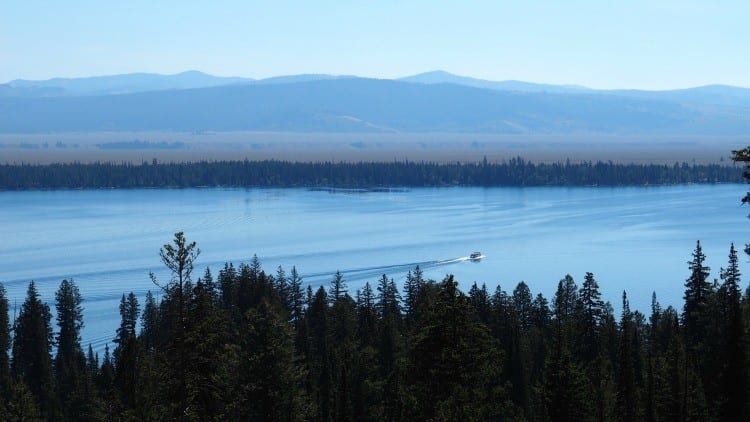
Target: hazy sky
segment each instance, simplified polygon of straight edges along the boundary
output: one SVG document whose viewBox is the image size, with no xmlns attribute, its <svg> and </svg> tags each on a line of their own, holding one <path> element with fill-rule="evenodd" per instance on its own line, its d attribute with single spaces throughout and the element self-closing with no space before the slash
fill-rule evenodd
<svg viewBox="0 0 750 422">
<path fill-rule="evenodd" d="M 663 89 L 718 83 L 750 87 L 750 0 L 725 1 L 661 0 L 438 1 L 406 0 L 202 1 L 133 0 L 121 1 L 62 1 L 4 0 L 0 2 L 0 83 L 17 78 L 40 79 L 58 76 L 68 77 L 137 72 L 173 73 L 194 69 L 218 75 L 260 77 L 300 73 L 330 73 L 392 78 L 436 69 L 494 80 L 516 79 L 537 82 L 579 84 L 597 88 L 630 88 Z"/>
</svg>

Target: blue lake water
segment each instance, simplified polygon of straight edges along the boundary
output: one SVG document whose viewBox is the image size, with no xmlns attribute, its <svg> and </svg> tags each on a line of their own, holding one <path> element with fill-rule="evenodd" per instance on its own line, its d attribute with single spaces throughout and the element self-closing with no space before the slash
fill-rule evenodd
<svg viewBox="0 0 750 422">
<path fill-rule="evenodd" d="M 182 231 L 202 249 L 195 275 L 201 274 L 208 265 L 216 275 L 224 261 L 245 262 L 256 253 L 267 272 L 281 265 L 288 271 L 294 264 L 308 284 L 327 284 L 336 269 L 343 271 L 352 294 L 367 281 L 374 283 L 384 272 L 402 283 L 407 270 L 419 263 L 429 277 L 439 279 L 451 272 L 466 290 L 472 282 L 486 283 L 492 292 L 498 284 L 510 292 L 521 279 L 535 291 L 551 297 L 559 279 L 570 273 L 579 284 L 587 270 L 595 273 L 604 295 L 618 310 L 622 291 L 627 289 L 632 307 L 646 311 L 654 290 L 663 304 L 681 304 L 688 260 L 698 238 L 702 241 L 714 278 L 725 264 L 730 242 L 741 245 L 750 240 L 748 209 L 739 205 L 746 185 L 698 185 L 688 186 L 633 188 L 437 188 L 368 192 L 273 189 L 106 190 L 80 191 L 0 192 L 0 277 L 13 303 L 22 304 L 28 282 L 33 279 L 49 305 L 62 278 L 74 278 L 85 299 L 84 344 L 92 343 L 99 350 L 110 341 L 119 322 L 118 303 L 123 292 L 133 291 L 142 299 L 148 289 L 157 291 L 149 279 L 149 270 L 166 279 L 158 257 L 159 247 L 171 239 L 175 231 Z M 477 249 L 487 256 L 480 262 L 459 260 Z"/>
</svg>

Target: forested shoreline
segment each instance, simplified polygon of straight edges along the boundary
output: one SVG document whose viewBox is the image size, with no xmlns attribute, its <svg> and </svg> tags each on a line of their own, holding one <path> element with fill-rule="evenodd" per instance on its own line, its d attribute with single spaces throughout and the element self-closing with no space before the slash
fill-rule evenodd
<svg viewBox="0 0 750 422">
<path fill-rule="evenodd" d="M 661 307 L 654 292 L 650 314 L 630 310 L 626 291 L 622 296 L 622 312 L 616 316 L 611 303 L 603 301 L 595 275 L 587 272 L 580 287 L 569 274 L 561 279 L 551 302 L 521 282 L 510 292 L 475 284 L 465 295 L 451 275 L 440 281 L 424 279 L 418 266 L 408 273 L 402 288 L 385 275 L 350 294 L 344 276 L 337 272 L 328 286 L 305 287 L 295 268 L 266 273 L 256 256 L 247 264 L 226 263 L 215 278 L 208 267 L 195 281 L 192 273 L 201 250 L 180 233 L 160 250 L 160 257 L 172 274 L 168 281 L 151 276 L 160 301 L 150 291 L 141 303 L 132 292 L 122 296 L 119 309 L 121 322 L 103 356 L 81 345 L 80 331 L 84 322 L 84 299 L 74 281 L 64 279 L 55 295 L 56 329 L 52 326 L 51 312 L 31 281 L 25 301 L 12 322 L 4 289 L 0 288 L 0 420 L 299 420 L 334 421 L 357 420 L 672 421 L 746 420 L 748 403 L 747 338 L 750 321 L 750 290 L 742 291 L 737 252 L 732 244 L 727 265 L 712 281 L 699 241 L 688 264 L 683 308 Z"/>
<path fill-rule="evenodd" d="M 595 274 L 586 273 L 580 285 L 569 274 L 562 278 L 552 299 L 535 293 L 522 281 L 511 290 L 474 283 L 465 294 L 451 275 L 442 280 L 426 280 L 419 266 L 410 271 L 402 285 L 386 275 L 351 292 L 344 276 L 338 271 L 327 286 L 305 286 L 295 267 L 266 272 L 257 257 L 237 266 L 228 261 L 215 274 L 208 268 L 198 270 L 200 249 L 180 232 L 157 252 L 171 275 L 165 280 L 150 274 L 155 289 L 143 298 L 123 293 L 119 308 L 121 321 L 102 357 L 81 343 L 85 298 L 73 280 L 63 280 L 55 295 L 55 318 L 31 281 L 24 302 L 11 316 L 7 294 L 0 284 L 0 421 L 160 421 L 164 420 L 217 421 L 607 421 L 745 421 L 750 419 L 750 347 L 750 289 L 741 279 L 738 251 L 730 244 L 726 267 L 711 272 L 699 241 L 689 255 L 684 276 L 674 275 L 684 290 L 682 306 L 661 306 L 654 291 L 649 313 L 630 309 L 627 292 L 622 292 L 620 314 L 601 295 Z M 735 161 L 750 164 L 750 148 L 735 152 Z"/>
<path fill-rule="evenodd" d="M 638 186 L 701 183 L 742 183 L 742 170 L 732 165 L 675 163 L 671 165 L 595 162 L 572 163 L 568 161 L 553 163 L 534 163 L 518 157 L 498 163 L 443 163 L 404 161 L 382 162 L 295 162 L 270 160 L 260 161 L 209 161 L 173 163 L 145 162 L 139 164 L 102 162 L 92 163 L 62 163 L 42 165 L 28 164 L 0 164 L 0 190 L 69 189 L 231 187 L 321 187 L 344 188 L 473 186 Z"/>
</svg>

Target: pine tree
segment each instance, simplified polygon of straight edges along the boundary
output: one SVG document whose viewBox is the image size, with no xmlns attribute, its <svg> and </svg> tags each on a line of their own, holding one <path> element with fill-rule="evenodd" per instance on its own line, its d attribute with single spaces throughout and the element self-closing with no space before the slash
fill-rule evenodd
<svg viewBox="0 0 750 422">
<path fill-rule="evenodd" d="M 639 420 L 638 401 L 638 394 L 636 380 L 636 366 L 633 360 L 633 356 L 635 352 L 633 349 L 634 322 L 626 292 L 623 292 L 623 306 L 621 324 L 620 355 L 617 388 L 617 407 L 619 419 L 624 422 L 634 422 Z"/>
<path fill-rule="evenodd" d="M 566 275 L 565 278 L 559 281 L 558 286 L 553 303 L 553 306 L 556 319 L 565 322 L 571 322 L 577 306 L 578 294 L 578 289 L 573 279 L 570 275 Z"/>
<path fill-rule="evenodd" d="M 185 342 L 185 377 L 186 381 L 185 388 L 187 407 L 183 412 L 185 419 L 206 420 L 216 420 L 228 418 L 230 412 L 228 403 L 231 399 L 231 384 L 236 379 L 236 349 L 226 347 L 230 338 L 230 322 L 226 313 L 221 312 L 206 284 L 200 278 L 195 286 L 189 303 Z M 169 371 L 177 369 L 168 365 Z"/>
<path fill-rule="evenodd" d="M 191 274 L 194 268 L 194 263 L 201 251 L 194 242 L 188 242 L 182 232 L 177 232 L 174 237 L 173 244 L 165 244 L 159 251 L 162 263 L 171 271 L 170 281 L 165 284 L 161 284 L 157 281 L 155 276 L 151 274 L 152 281 L 163 290 L 166 295 L 163 308 L 166 315 L 163 315 L 164 326 L 168 333 L 165 337 L 164 351 L 169 356 L 167 370 L 168 379 L 163 382 L 166 393 L 165 397 L 173 406 L 173 415 L 183 415 L 188 406 L 187 385 L 186 375 L 188 370 L 186 356 L 188 352 L 186 344 L 186 332 L 188 312 L 187 307 L 192 292 L 191 283 Z M 254 265 L 260 266 L 255 256 Z"/>
<path fill-rule="evenodd" d="M 37 399 L 26 384 L 22 381 L 18 381 L 11 384 L 4 417 L 4 420 L 11 422 L 34 422 L 43 421 L 42 414 Z"/>
<path fill-rule="evenodd" d="M 11 344 L 11 336 L 9 316 L 9 304 L 5 288 L 0 282 L 0 397 L 7 397 L 10 391 L 10 363 L 9 352 Z M 0 399 L 0 403 L 2 403 L 3 399 Z"/>
<path fill-rule="evenodd" d="M 693 348 L 699 348 L 706 337 L 707 331 L 706 310 L 708 299 L 711 289 L 711 285 L 708 279 L 710 268 L 704 265 L 706 258 L 702 250 L 699 240 L 693 253 L 693 259 L 688 262 L 691 273 L 685 284 L 683 322 L 685 326 L 687 343 Z"/>
<path fill-rule="evenodd" d="M 333 304 L 337 301 L 342 298 L 346 295 L 348 291 L 346 283 L 343 277 L 343 275 L 340 271 L 336 271 L 332 280 L 328 293 L 328 297 L 331 304 Z"/>
<path fill-rule="evenodd" d="M 137 370 L 141 353 L 136 334 L 136 327 L 140 311 L 140 306 L 133 292 L 130 292 L 127 297 L 123 294 L 120 304 L 120 311 L 121 321 L 120 326 L 117 330 L 117 337 L 113 340 L 117 346 L 114 351 L 114 382 L 120 393 L 123 405 L 130 410 L 136 406 L 136 393 L 139 387 L 139 382 Z"/>
<path fill-rule="evenodd" d="M 99 371 L 98 354 L 95 354 L 93 350 L 92 345 L 89 343 L 87 355 L 86 360 L 86 364 L 87 370 L 89 374 L 90 379 L 95 380 L 98 378 Z"/>
<path fill-rule="evenodd" d="M 604 303 L 601 299 L 601 295 L 599 291 L 599 286 L 592 273 L 587 272 L 579 294 L 579 300 L 580 316 L 577 318 L 578 322 L 578 331 L 581 337 L 579 343 L 578 353 L 580 354 L 579 359 L 583 362 L 592 362 L 600 352 L 599 328 L 604 310 Z"/>
<path fill-rule="evenodd" d="M 328 298 L 325 290 L 321 285 L 313 296 L 306 314 L 306 324 L 309 330 L 309 350 L 307 358 L 307 364 L 309 371 L 309 393 L 313 402 L 317 404 L 317 419 L 325 421 L 332 420 L 334 413 L 334 391 L 331 347 L 329 343 L 329 319 Z"/>
<path fill-rule="evenodd" d="M 289 298 L 289 281 L 285 271 L 281 265 L 279 265 L 276 270 L 276 274 L 273 280 L 273 284 L 276 291 L 279 295 L 282 303 L 287 311 L 291 314 L 291 306 Z"/>
<path fill-rule="evenodd" d="M 392 278 L 390 280 L 384 273 L 379 280 L 377 290 L 378 292 L 376 306 L 382 319 L 390 316 L 400 315 L 400 295 L 396 286 Z"/>
<path fill-rule="evenodd" d="M 158 335 L 159 309 L 155 299 L 151 291 L 148 291 L 146 295 L 144 308 L 141 318 L 141 324 L 140 339 L 143 345 L 145 351 L 149 351 L 156 347 L 158 340 Z"/>
<path fill-rule="evenodd" d="M 473 306 L 477 316 L 478 316 L 480 321 L 487 325 L 490 319 L 491 310 L 490 297 L 485 283 L 480 289 L 475 282 L 470 289 L 468 295 L 469 303 Z"/>
<path fill-rule="evenodd" d="M 240 393 L 235 406 L 234 415 L 236 420 L 295 421 L 307 420 L 310 416 L 308 403 L 302 388 L 302 374 L 295 362 L 292 332 L 288 323 L 271 304 L 263 300 L 258 307 L 248 311 L 245 316 L 245 322 L 242 328 L 240 357 L 239 384 Z"/>
<path fill-rule="evenodd" d="M 409 270 L 404 286 L 404 309 L 407 321 L 410 325 L 413 322 L 421 288 L 424 283 L 423 277 L 423 273 L 418 264 L 414 269 L 414 271 Z"/>
<path fill-rule="evenodd" d="M 733 243 L 730 248 L 728 268 L 720 274 L 723 280 L 722 289 L 724 296 L 726 314 L 723 321 L 724 341 L 722 345 L 724 366 L 720 383 L 721 389 L 720 393 L 725 400 L 721 409 L 721 416 L 723 420 L 729 420 L 740 415 L 747 415 L 748 386 L 747 371 L 745 329 L 741 306 L 740 274 L 737 254 Z"/>
<path fill-rule="evenodd" d="M 237 297 L 237 273 L 232 263 L 225 263 L 224 268 L 219 273 L 218 277 L 221 301 L 222 307 L 225 309 L 231 309 L 231 307 L 236 305 Z"/>
<path fill-rule="evenodd" d="M 409 370 L 408 374 L 410 405 L 405 407 L 407 420 L 497 420 L 510 413 L 507 394 L 499 383 L 502 361 L 502 356 L 486 327 L 474 321 L 466 296 L 457 289 L 457 283 L 449 275 L 440 285 L 437 301 L 430 306 L 429 313 L 421 325 L 409 352 Z"/>
<path fill-rule="evenodd" d="M 528 286 L 525 282 L 521 281 L 514 290 L 512 300 L 521 330 L 525 332 L 531 327 L 533 322 L 532 319 L 532 301 L 533 301 L 531 292 Z"/>
<path fill-rule="evenodd" d="M 12 370 L 13 375 L 28 386 L 30 391 L 39 404 L 44 416 L 53 418 L 54 412 L 54 387 L 53 382 L 51 348 L 53 341 L 53 335 L 50 323 L 51 317 L 49 306 L 42 302 L 33 280 L 29 285 L 26 298 L 15 322 L 14 332 Z"/>
<path fill-rule="evenodd" d="M 366 282 L 361 292 L 358 291 L 357 298 L 358 328 L 359 339 L 362 346 L 374 346 L 375 342 L 377 318 L 378 316 L 375 304 L 375 298 L 369 282 Z"/>
<path fill-rule="evenodd" d="M 302 285 L 303 280 L 299 275 L 295 267 L 293 265 L 288 282 L 289 286 L 289 290 L 288 299 L 290 311 L 291 321 L 295 330 L 298 328 L 298 324 L 302 319 L 304 308 L 304 295 Z"/>
<path fill-rule="evenodd" d="M 83 309 L 81 305 L 83 300 L 77 287 L 73 281 L 63 280 L 55 295 L 56 301 L 56 318 L 59 331 L 57 338 L 57 353 L 54 363 L 58 396 L 66 419 L 80 416 L 85 410 L 89 385 L 89 379 L 86 372 L 85 357 L 80 342 L 80 331 L 83 326 Z"/>
<path fill-rule="evenodd" d="M 206 293 L 211 300 L 218 303 L 218 293 L 215 281 L 214 282 L 213 276 L 209 268 L 207 267 L 202 278 L 204 289 Z"/>
</svg>

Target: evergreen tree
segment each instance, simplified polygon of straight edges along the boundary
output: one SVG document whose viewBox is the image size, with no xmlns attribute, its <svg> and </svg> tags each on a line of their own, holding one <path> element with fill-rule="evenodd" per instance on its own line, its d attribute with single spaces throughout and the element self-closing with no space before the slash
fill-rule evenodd
<svg viewBox="0 0 750 422">
<path fill-rule="evenodd" d="M 721 418 L 726 421 L 741 415 L 747 415 L 748 389 L 748 378 L 746 352 L 745 327 L 741 307 L 740 273 L 737 254 L 733 243 L 730 248 L 728 268 L 720 274 L 723 281 L 721 291 L 724 291 L 725 311 L 724 324 L 725 340 L 722 345 L 724 366 L 720 383 L 721 387 L 720 393 L 725 401 L 721 410 Z M 743 417 L 747 421 L 747 416 Z"/>
<path fill-rule="evenodd" d="M 121 319 L 120 326 L 117 330 L 117 337 L 113 340 L 117 346 L 114 351 L 114 382 L 120 393 L 122 402 L 125 407 L 131 409 L 136 406 L 136 394 L 139 387 L 138 371 L 137 370 L 141 353 L 136 334 L 136 327 L 140 311 L 140 306 L 133 292 L 130 292 L 127 297 L 123 294 L 119 308 Z"/>
<path fill-rule="evenodd" d="M 161 285 L 153 274 L 151 274 L 152 281 L 164 291 L 166 297 L 163 303 L 162 321 L 169 334 L 165 340 L 164 351 L 169 358 L 165 361 L 166 365 L 166 378 L 162 383 L 168 402 L 172 404 L 172 415 L 183 415 L 188 409 L 188 395 L 186 374 L 188 373 L 187 362 L 186 328 L 188 324 L 188 318 L 187 306 L 192 293 L 191 280 L 191 274 L 194 268 L 194 263 L 201 251 L 194 242 L 188 242 L 182 232 L 176 232 L 172 244 L 165 244 L 159 251 L 162 263 L 171 271 L 170 281 Z"/>
<path fill-rule="evenodd" d="M 408 420 L 496 420 L 510 414 L 507 394 L 499 383 L 502 357 L 487 328 L 474 320 L 466 296 L 457 289 L 457 283 L 449 275 L 440 285 L 437 300 L 430 306 L 428 315 L 420 325 L 409 354 L 409 401 L 405 408 Z"/>
<path fill-rule="evenodd" d="M 291 302 L 289 298 L 289 281 L 284 270 L 280 264 L 277 268 L 276 275 L 274 278 L 274 287 L 280 298 L 287 312 L 291 315 Z"/>
<path fill-rule="evenodd" d="M 219 273 L 218 277 L 222 307 L 225 309 L 230 309 L 231 307 L 236 305 L 237 297 L 237 273 L 232 263 L 225 263 L 224 268 Z"/>
<path fill-rule="evenodd" d="M 140 339 L 143 344 L 144 350 L 148 351 L 156 347 L 158 340 L 159 309 L 155 299 L 151 291 L 148 291 L 146 295 L 144 308 L 141 318 L 141 324 Z"/>
<path fill-rule="evenodd" d="M 533 312 L 532 295 L 528 286 L 525 282 L 521 281 L 514 290 L 512 299 L 516 315 L 517 315 L 520 327 L 525 333 L 532 326 L 533 320 L 532 316 Z"/>
<path fill-rule="evenodd" d="M 424 284 L 423 273 L 418 264 L 414 269 L 414 271 L 409 270 L 404 286 L 404 309 L 406 317 L 408 323 L 411 323 L 415 317 L 415 312 L 420 290 Z"/>
<path fill-rule="evenodd" d="M 240 354 L 239 383 L 240 393 L 235 404 L 235 417 L 239 420 L 278 421 L 300 421 L 309 419 L 310 408 L 302 388 L 302 374 L 295 362 L 292 332 L 287 322 L 270 303 L 264 300 L 258 307 L 248 311 L 245 316 Z"/>
<path fill-rule="evenodd" d="M 10 365 L 9 352 L 11 344 L 11 336 L 9 316 L 9 304 L 5 288 L 0 282 L 0 397 L 8 397 L 10 390 Z M 0 399 L 0 403 L 2 403 L 3 399 Z"/>
<path fill-rule="evenodd" d="M 683 322 L 685 326 L 687 343 L 694 348 L 698 348 L 701 343 L 705 340 L 707 332 L 706 309 L 709 295 L 711 291 L 711 285 L 708 279 L 710 268 L 704 265 L 706 257 L 701 247 L 699 240 L 693 253 L 693 259 L 688 262 L 691 273 L 685 284 Z"/>
<path fill-rule="evenodd" d="M 348 291 L 346 283 L 344 280 L 343 275 L 340 271 L 336 271 L 336 272 L 330 286 L 328 294 L 329 300 L 331 304 L 335 303 L 337 301 L 342 298 L 346 295 Z"/>
<path fill-rule="evenodd" d="M 10 392 L 8 396 L 7 404 L 3 418 L 10 422 L 32 422 L 43 421 L 42 414 L 36 398 L 24 381 L 13 382 L 10 388 Z"/>
<path fill-rule="evenodd" d="M 304 308 L 304 295 L 302 287 L 302 280 L 297 271 L 295 266 L 293 266 L 290 274 L 289 283 L 289 291 L 288 298 L 291 320 L 294 328 L 297 329 L 299 323 L 302 319 Z"/>
<path fill-rule="evenodd" d="M 72 419 L 86 413 L 87 395 L 90 385 L 90 378 L 87 376 L 85 358 L 80 342 L 80 331 L 83 326 L 83 309 L 81 305 L 83 300 L 77 286 L 73 281 L 63 280 L 55 295 L 56 301 L 56 318 L 59 331 L 57 338 L 57 354 L 54 361 L 57 391 L 65 419 Z"/>
<path fill-rule="evenodd" d="M 185 390 L 187 406 L 183 412 L 185 419 L 202 420 L 220 420 L 228 418 L 231 413 L 229 402 L 231 401 L 231 387 L 236 375 L 236 349 L 226 347 L 230 339 L 230 322 L 227 314 L 220 311 L 212 293 L 204 282 L 199 279 L 194 288 L 188 306 L 188 314 L 185 338 Z M 168 355 L 164 358 L 169 359 Z"/>
<path fill-rule="evenodd" d="M 357 298 L 358 331 L 361 346 L 375 346 L 376 327 L 378 315 L 375 303 L 375 298 L 369 282 L 366 282 L 361 292 L 358 291 Z"/>
<path fill-rule="evenodd" d="M 325 290 L 321 285 L 311 300 L 306 316 L 306 324 L 309 330 L 309 351 L 307 357 L 307 364 L 309 371 L 309 394 L 313 402 L 317 404 L 317 419 L 324 421 L 332 420 L 334 413 L 334 405 L 333 366 L 331 350 L 329 342 L 329 323 L 328 298 Z"/>
<path fill-rule="evenodd" d="M 53 335 L 50 323 L 51 317 L 49 306 L 42 302 L 33 280 L 29 285 L 26 298 L 15 322 L 14 331 L 12 370 L 13 375 L 28 386 L 31 393 L 37 401 L 44 416 L 50 418 L 54 417 L 55 407 L 51 349 L 53 341 Z"/>
<path fill-rule="evenodd" d="M 592 273 L 587 272 L 580 292 L 580 306 L 582 314 L 580 320 L 581 325 L 580 330 L 582 337 L 581 341 L 582 345 L 582 354 L 581 358 L 585 361 L 592 361 L 599 353 L 599 344 L 598 333 L 599 327 L 604 310 L 604 303 L 601 299 L 601 295 L 599 291 L 599 286 Z"/>
<path fill-rule="evenodd" d="M 621 324 L 620 354 L 617 388 L 617 408 L 619 419 L 624 422 L 635 422 L 639 420 L 638 391 L 637 391 L 635 362 L 633 360 L 633 355 L 637 352 L 633 350 L 634 323 L 626 293 L 623 292 L 623 306 Z"/>
</svg>

